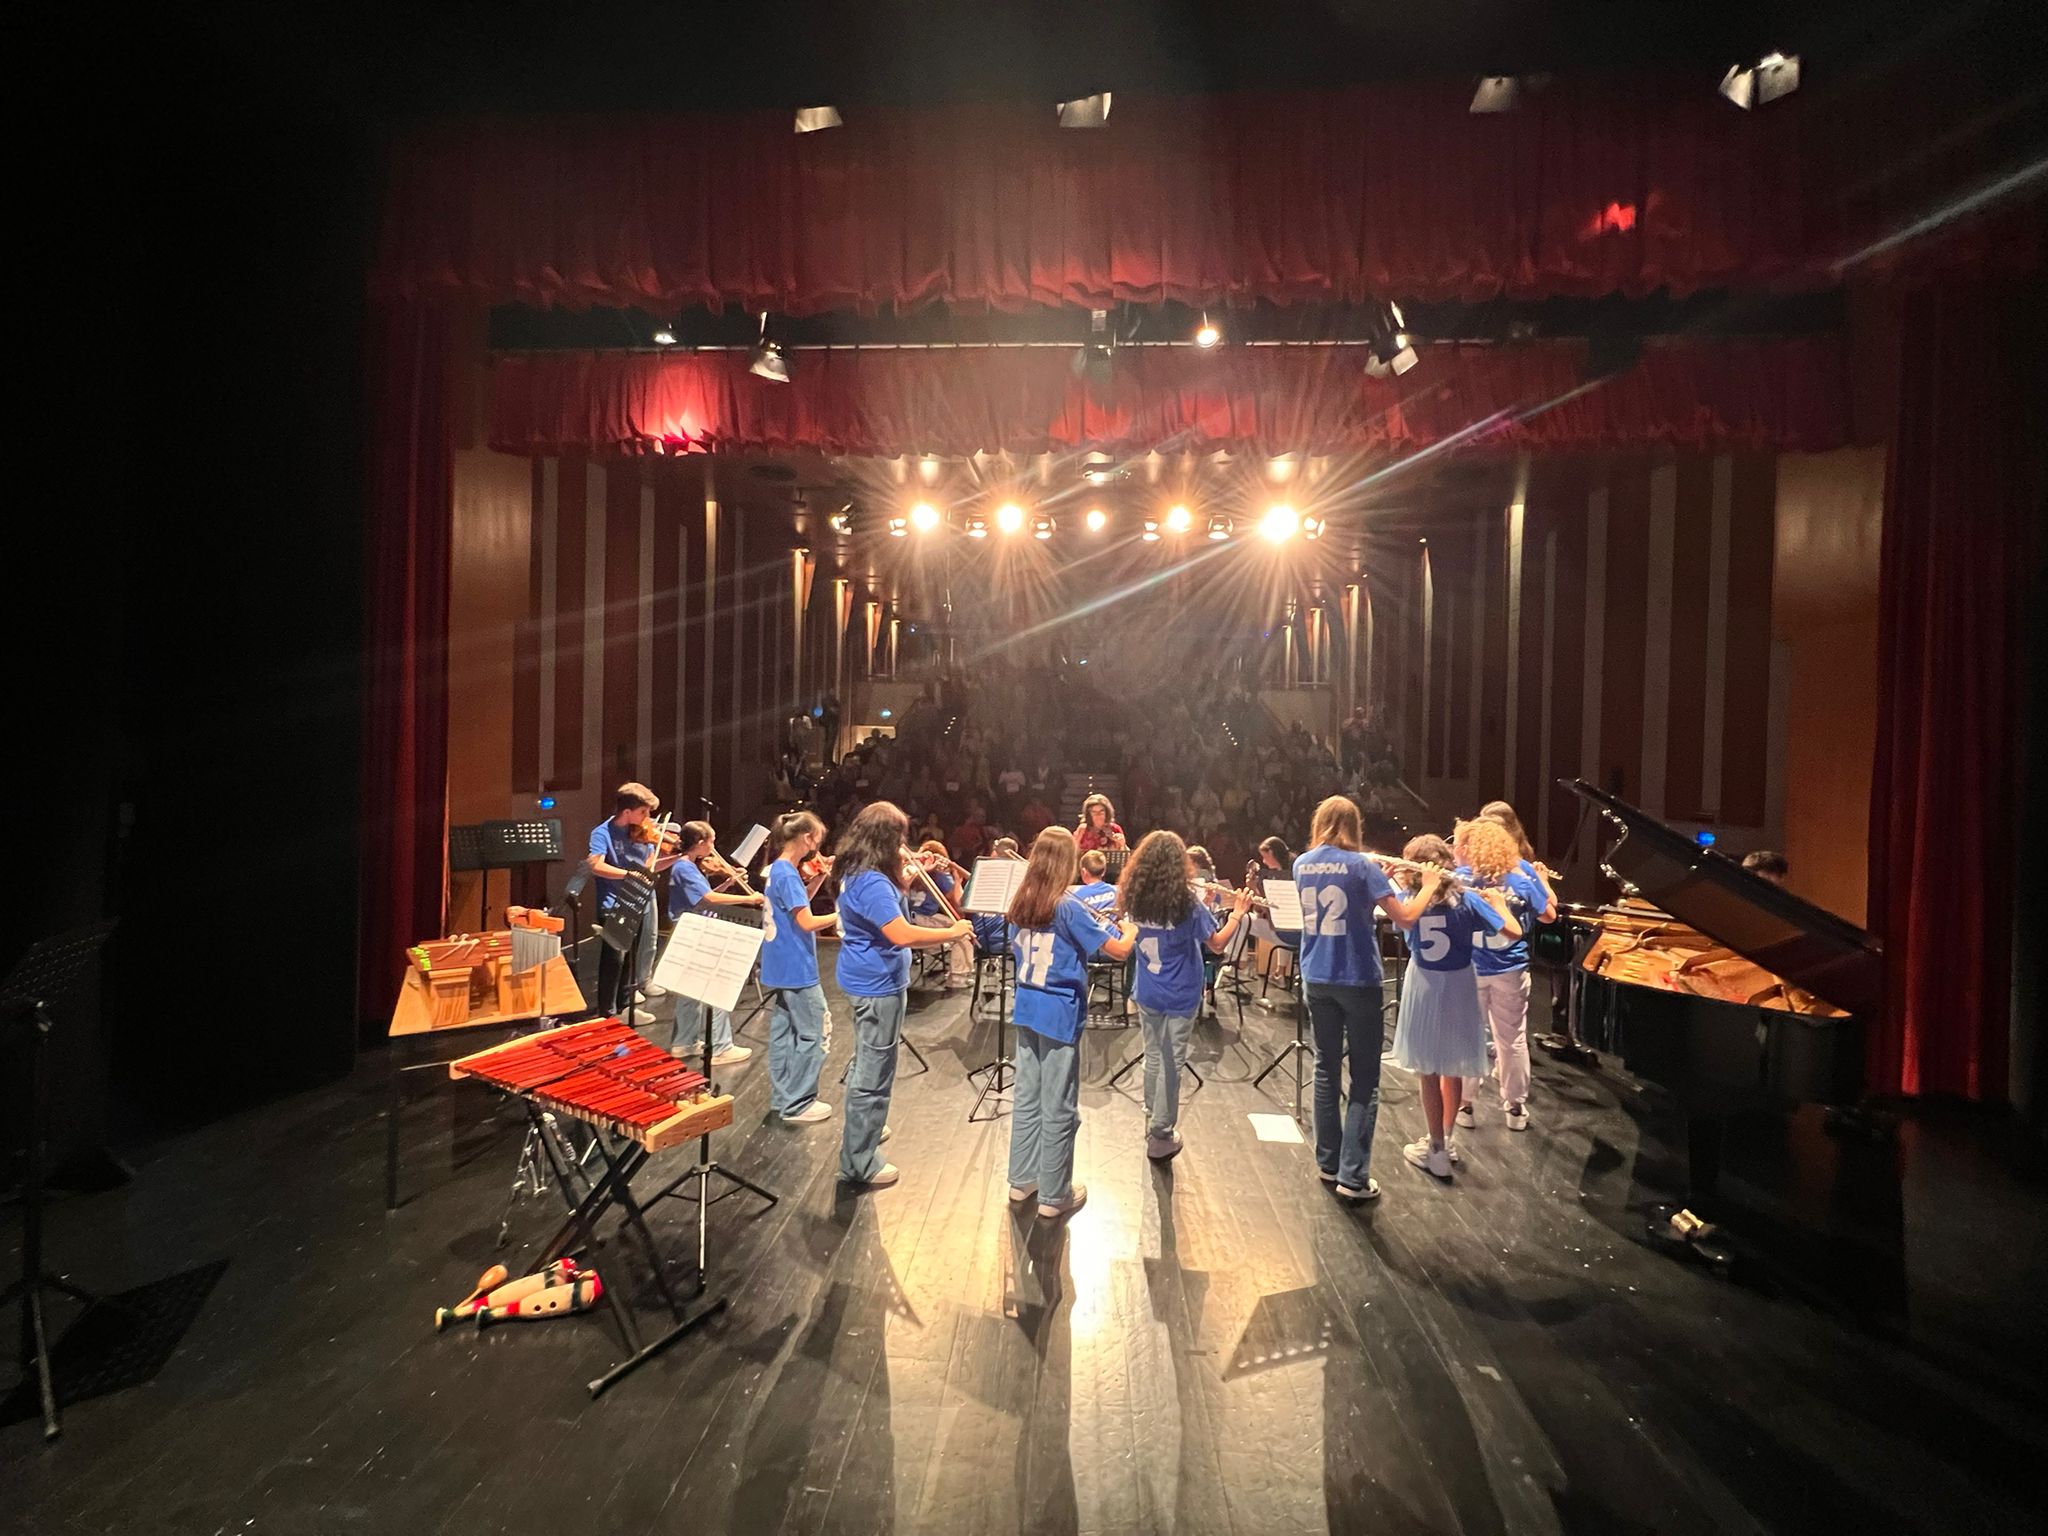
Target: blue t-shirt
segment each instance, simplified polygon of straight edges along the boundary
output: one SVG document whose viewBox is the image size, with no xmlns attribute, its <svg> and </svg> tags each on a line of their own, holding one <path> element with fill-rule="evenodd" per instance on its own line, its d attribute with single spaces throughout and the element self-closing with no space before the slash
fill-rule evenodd
<svg viewBox="0 0 2048 1536">
<path fill-rule="evenodd" d="M 1073 893 L 1093 910 L 1106 916 L 1113 910 L 1117 900 L 1117 886 L 1104 881 L 1092 884 L 1085 883 L 1075 888 Z"/>
<path fill-rule="evenodd" d="M 951 922 L 922 880 L 915 880 L 908 894 L 908 911 L 914 917 L 944 917 Z M 928 871 L 934 886 L 950 901 L 954 893 L 956 882 L 950 872 L 944 870 Z"/>
<path fill-rule="evenodd" d="M 1542 888 L 1525 862 L 1520 867 L 1507 873 L 1504 880 L 1510 911 L 1521 928 L 1520 936 L 1509 938 L 1503 926 L 1477 937 L 1473 960 L 1474 970 L 1481 976 L 1502 975 L 1525 969 L 1529 961 L 1528 936 L 1545 904 Z"/>
<path fill-rule="evenodd" d="M 1377 986 L 1383 981 L 1373 914 L 1378 902 L 1395 892 L 1380 866 L 1362 853 L 1321 844 L 1302 853 L 1293 864 L 1293 877 L 1299 890 L 1303 917 L 1300 970 L 1305 982 L 1328 985 Z"/>
<path fill-rule="evenodd" d="M 765 883 L 764 938 L 760 959 L 760 985 L 772 989 L 794 989 L 810 987 L 819 983 L 815 934 L 800 927 L 794 914 L 809 908 L 809 898 L 800 875 L 789 861 L 778 858 L 770 864 Z"/>
<path fill-rule="evenodd" d="M 1198 902 L 1177 926 L 1138 924 L 1135 996 L 1139 1006 L 1178 1017 L 1194 1014 L 1199 1008 L 1205 984 L 1203 948 L 1219 927 L 1213 912 Z"/>
<path fill-rule="evenodd" d="M 1477 893 L 1465 889 L 1451 902 L 1430 904 L 1405 936 L 1414 963 L 1429 971 L 1454 972 L 1472 967 L 1475 935 L 1496 933 L 1502 926 L 1502 917 Z"/>
<path fill-rule="evenodd" d="M 711 890 L 708 878 L 693 860 L 681 857 L 672 867 L 668 898 L 668 915 L 672 920 L 687 913 L 708 911 L 706 899 Z"/>
<path fill-rule="evenodd" d="M 994 952 L 1003 950 L 1008 945 L 1008 926 L 1006 918 L 996 914 L 976 914 L 969 917 L 976 945 L 984 951 Z"/>
<path fill-rule="evenodd" d="M 1085 966 L 1114 935 L 1077 896 L 1070 892 L 1058 900 L 1049 928 L 1015 928 L 1011 939 L 1015 966 L 1014 1024 L 1053 1040 L 1070 1043 L 1079 1037 L 1084 1019 L 1086 989 Z"/>
<path fill-rule="evenodd" d="M 593 829 L 589 841 L 589 853 L 616 868 L 645 867 L 649 846 L 635 842 L 633 827 L 621 827 L 613 818 Z M 624 880 L 593 875 L 598 894 L 598 908 L 600 912 L 608 911 L 614 904 Z"/>
<path fill-rule="evenodd" d="M 851 996 L 881 997 L 903 992 L 908 988 L 911 960 L 910 949 L 893 944 L 881 932 L 889 922 L 904 917 L 903 892 L 893 881 L 878 871 L 864 868 L 847 879 L 837 895 L 841 940 L 835 975 L 842 991 Z"/>
</svg>

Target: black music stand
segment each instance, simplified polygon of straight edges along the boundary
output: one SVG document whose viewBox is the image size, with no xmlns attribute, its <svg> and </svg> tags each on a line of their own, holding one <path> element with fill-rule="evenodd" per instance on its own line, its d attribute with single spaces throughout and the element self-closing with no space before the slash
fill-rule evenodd
<svg viewBox="0 0 2048 1536">
<path fill-rule="evenodd" d="M 479 930 L 483 928 L 483 898 L 481 893 L 488 880 L 487 867 L 484 861 L 484 823 L 461 825 L 451 825 L 448 830 L 448 859 L 450 872 L 478 872 L 480 893 Z"/>
<path fill-rule="evenodd" d="M 1011 1090 L 1015 1074 L 1015 1062 L 1005 1043 L 1009 1009 L 1009 993 L 1012 958 L 1010 944 L 1006 943 L 997 958 L 998 966 L 996 985 L 997 1016 L 996 1055 L 991 1061 L 968 1071 L 966 1077 L 971 1082 L 980 1077 L 986 1077 L 968 1117 L 970 1124 L 999 1117 L 1000 1106 L 992 1107 L 986 1115 L 981 1113 L 984 1105 L 991 1097 L 998 1099 Z"/>
<path fill-rule="evenodd" d="M 28 1050 L 26 1167 L 22 1194 L 23 1216 L 22 1274 L 0 1294 L 0 1306 L 21 1298 L 20 1358 L 25 1377 L 32 1363 L 38 1382 L 46 1441 L 61 1433 L 52 1375 L 43 1292 L 54 1289 L 89 1310 L 103 1299 L 42 1268 L 44 1181 L 48 1126 L 47 1049 L 58 1013 L 75 1000 L 97 968 L 100 953 L 114 923 L 106 922 L 38 941 L 24 954 L 0 986 L 0 1027 L 22 1031 Z"/>
<path fill-rule="evenodd" d="M 1301 1120 L 1304 1083 L 1301 1064 L 1304 1058 L 1312 1058 L 1313 1053 L 1304 1036 L 1307 1011 L 1297 965 L 1293 989 L 1295 1004 L 1295 1039 L 1284 1044 L 1280 1050 L 1250 1081 L 1254 1088 L 1260 1087 L 1266 1078 L 1291 1060 L 1294 1065 L 1294 1119 Z"/>
<path fill-rule="evenodd" d="M 487 928 L 488 888 L 489 872 L 495 869 L 513 870 L 560 861 L 564 856 L 562 825 L 560 819 L 537 820 L 500 819 L 480 823 L 480 871 L 479 929 Z"/>
</svg>

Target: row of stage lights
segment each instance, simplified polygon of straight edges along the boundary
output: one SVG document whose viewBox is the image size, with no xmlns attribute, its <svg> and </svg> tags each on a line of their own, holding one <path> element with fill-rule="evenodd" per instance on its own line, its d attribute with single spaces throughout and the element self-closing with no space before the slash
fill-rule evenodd
<svg viewBox="0 0 2048 1536">
<path fill-rule="evenodd" d="M 985 540 L 992 534 L 1016 538 L 1027 532 L 1036 540 L 1049 540 L 1059 528 L 1058 519 L 1046 512 L 1031 513 L 1015 500 L 1001 504 L 994 513 L 968 512 L 957 517 L 958 530 L 970 539 Z M 1301 513 L 1288 503 L 1273 503 L 1250 528 L 1269 543 L 1282 544 L 1298 536 L 1308 542 L 1320 539 L 1328 526 L 1325 518 Z M 1187 537 L 1196 531 L 1197 516 L 1185 503 L 1174 503 L 1155 515 L 1144 515 L 1139 522 L 1139 540 L 1148 543 Z M 948 520 L 931 501 L 920 501 L 887 519 L 887 531 L 892 538 L 929 535 L 942 529 Z M 1230 541 L 1239 532 L 1239 520 L 1221 512 L 1207 516 L 1204 532 L 1208 541 Z M 1109 529 L 1113 514 L 1097 505 L 1081 515 L 1087 533 L 1101 535 Z M 834 513 L 828 521 L 835 532 L 845 535 L 853 530 L 850 513 Z"/>
</svg>

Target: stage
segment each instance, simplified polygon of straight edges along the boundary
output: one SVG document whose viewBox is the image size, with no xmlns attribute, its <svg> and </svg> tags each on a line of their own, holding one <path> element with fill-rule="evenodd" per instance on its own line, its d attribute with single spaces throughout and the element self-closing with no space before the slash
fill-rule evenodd
<svg viewBox="0 0 2048 1536">
<path fill-rule="evenodd" d="M 1669 1167 L 1676 1123 L 1625 1078 L 1538 1059 L 1533 1130 L 1510 1136 L 1484 1102 L 1455 1188 L 1441 1187 L 1398 1157 L 1421 1122 L 1412 1078 L 1387 1068 L 1374 1167 L 1384 1198 L 1354 1211 L 1318 1184 L 1308 1146 L 1257 1139 L 1249 1114 L 1286 1115 L 1292 1080 L 1248 1081 L 1293 1029 L 1286 1006 L 1198 1024 L 1183 1156 L 1161 1168 L 1144 1159 L 1137 1075 L 1106 1082 L 1138 1044 L 1135 1030 L 1087 1035 L 1077 1171 L 1091 1199 L 1064 1230 L 1014 1213 L 1004 1200 L 1008 1118 L 971 1125 L 965 1070 L 991 1055 L 993 1023 L 968 1023 L 967 997 L 915 994 L 910 1029 L 933 1070 L 903 1059 L 887 1152 L 905 1172 L 896 1189 L 849 1196 L 834 1179 L 840 1122 L 799 1129 L 766 1123 L 765 1017 L 746 1028 L 757 1057 L 735 1072 L 738 1117 L 717 1155 L 783 1196 L 771 1209 L 738 1195 L 713 1207 L 714 1279 L 730 1310 L 597 1402 L 583 1387 L 617 1357 L 604 1316 L 436 1336 L 431 1315 L 559 1217 L 554 1194 L 521 1205 L 507 1251 L 493 1249 L 523 1122 L 481 1087 L 441 1083 L 407 1118 L 402 1208 L 382 1209 L 384 1062 L 373 1053 L 350 1080 L 210 1126 L 146 1152 L 130 1188 L 59 1205 L 51 1245 L 74 1279 L 109 1290 L 224 1259 L 227 1265 L 182 1345 L 151 1383 L 69 1407 L 63 1439 L 46 1448 L 25 1420 L 0 1431 L 18 1529 L 42 1531 L 872 1532 L 2012 1530 L 2028 1524 L 2048 1430 L 2028 1406 L 2026 1275 L 2040 1273 L 2041 1211 L 1940 1124 L 1908 1122 L 1896 1155 L 1831 1140 L 1800 1116 L 1798 1199 L 1840 1236 L 1796 1292 L 1767 1277 L 1739 1284 L 1660 1258 L 1637 1240 L 1640 1213 Z M 852 1029 L 837 993 L 825 1098 L 837 1105 Z M 680 1258 L 691 1208 L 667 1201 L 652 1223 Z"/>
</svg>

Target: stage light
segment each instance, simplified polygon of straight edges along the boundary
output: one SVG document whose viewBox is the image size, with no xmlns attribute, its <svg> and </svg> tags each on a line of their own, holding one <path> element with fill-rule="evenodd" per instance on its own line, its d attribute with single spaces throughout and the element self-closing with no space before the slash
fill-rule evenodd
<svg viewBox="0 0 2048 1536">
<path fill-rule="evenodd" d="M 1040 513 L 1032 519 L 1033 537 L 1038 540 L 1046 540 L 1051 538 L 1056 528 L 1056 522 L 1051 515 Z"/>
<path fill-rule="evenodd" d="M 1771 102 L 1796 90 L 1800 81 L 1800 57 L 1773 52 L 1763 56 L 1754 66 L 1734 65 L 1726 72 L 1719 85 L 1719 93 L 1744 110 Z"/>
<path fill-rule="evenodd" d="M 1224 541 L 1230 538 L 1234 530 L 1231 518 L 1223 514 L 1215 514 L 1209 519 L 1207 537 L 1213 541 Z"/>
<path fill-rule="evenodd" d="M 1192 525 L 1192 515 L 1188 507 L 1183 504 L 1176 504 L 1169 508 L 1164 517 L 1164 526 L 1167 531 L 1174 534 L 1184 534 Z"/>
<path fill-rule="evenodd" d="M 537 804 L 541 810 L 553 810 L 557 804 L 557 798 L 551 793 L 545 793 L 538 797 Z"/>
<path fill-rule="evenodd" d="M 966 516 L 963 523 L 963 529 L 967 537 L 975 539 L 985 539 L 988 534 L 988 520 L 983 514 L 974 513 Z"/>
<path fill-rule="evenodd" d="M 760 337 L 749 355 L 749 372 L 770 381 L 786 383 L 790 382 L 790 363 L 785 350 L 779 342 L 770 339 L 768 335 L 769 316 L 764 311 L 761 316 Z"/>
<path fill-rule="evenodd" d="M 1056 106 L 1057 121 L 1062 128 L 1099 128 L 1104 126 L 1111 109 L 1112 92 L 1104 92 L 1060 102 Z"/>
<path fill-rule="evenodd" d="M 1200 325 L 1193 335 L 1194 344 L 1199 348 L 1206 349 L 1212 348 L 1218 344 L 1222 338 L 1221 330 L 1211 322 L 1208 316 L 1204 312 Z"/>
<path fill-rule="evenodd" d="M 1404 318 L 1398 303 L 1387 302 L 1369 324 L 1368 331 L 1370 354 L 1366 367 L 1367 375 L 1374 377 L 1404 374 L 1417 364 L 1418 356 L 1406 331 Z"/>
<path fill-rule="evenodd" d="M 893 516 L 888 519 L 887 526 L 888 533 L 892 537 L 900 538 L 907 537 L 909 532 L 908 520 L 901 516 Z"/>
<path fill-rule="evenodd" d="M 1473 114 L 1506 112 L 1517 108 L 1527 95 L 1548 85 L 1551 77 L 1547 72 L 1517 76 L 1500 76 L 1484 77 L 1480 80 L 1468 109 Z"/>
<path fill-rule="evenodd" d="M 1109 327 L 1107 309 L 1091 309 L 1089 339 L 1079 348 L 1071 364 L 1073 374 L 1098 384 L 1108 384 L 1112 378 L 1114 337 Z"/>
<path fill-rule="evenodd" d="M 1014 535 L 1022 529 L 1025 517 L 1022 507 L 1014 502 L 1007 502 L 1000 506 L 996 515 L 996 523 L 999 531 L 1006 535 Z"/>
<path fill-rule="evenodd" d="M 879 709 L 879 717 L 883 720 L 890 720 L 893 716 L 893 709 L 886 707 Z"/>
<path fill-rule="evenodd" d="M 1301 535 L 1306 540 L 1315 540 L 1321 537 L 1326 528 L 1325 520 L 1312 516 L 1304 516 L 1301 521 Z"/>
<path fill-rule="evenodd" d="M 844 536 L 851 532 L 852 522 L 849 509 L 842 509 L 828 515 L 827 522 L 828 526 L 833 533 Z"/>
<path fill-rule="evenodd" d="M 661 326 L 654 330 L 652 337 L 653 342 L 659 346 L 672 346 L 677 344 L 677 335 L 669 326 Z"/>
<path fill-rule="evenodd" d="M 1282 503 L 1276 503 L 1268 508 L 1262 517 L 1259 526 L 1260 535 L 1272 543 L 1281 543 L 1292 537 L 1300 529 L 1300 517 L 1292 506 Z"/>
<path fill-rule="evenodd" d="M 793 130 L 798 133 L 808 133 L 842 126 L 843 120 L 838 110 L 831 105 L 795 109 Z"/>
<path fill-rule="evenodd" d="M 1114 458 L 1106 452 L 1094 451 L 1085 456 L 1083 467 L 1083 477 L 1089 484 L 1100 486 L 1113 480 L 1118 473 Z"/>
<path fill-rule="evenodd" d="M 1159 523 L 1158 519 L 1149 516 L 1143 519 L 1141 535 L 1141 540 L 1145 542 L 1157 542 L 1160 538 Z"/>
<path fill-rule="evenodd" d="M 920 501 L 911 508 L 909 515 L 912 526 L 920 533 L 927 533 L 938 527 L 941 521 L 940 515 L 936 508 L 929 503 Z"/>
<path fill-rule="evenodd" d="M 1100 533 L 1106 527 L 1109 520 L 1107 512 L 1099 507 L 1092 507 L 1085 513 L 1085 523 L 1089 533 Z"/>
<path fill-rule="evenodd" d="M 1703 828 L 1696 832 L 1695 841 L 1698 846 L 1704 849 L 1713 847 L 1717 841 L 1716 835 L 1713 831 Z"/>
</svg>

